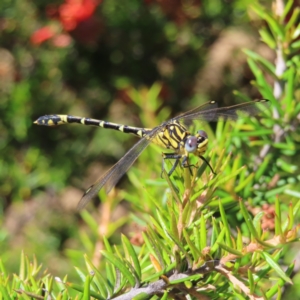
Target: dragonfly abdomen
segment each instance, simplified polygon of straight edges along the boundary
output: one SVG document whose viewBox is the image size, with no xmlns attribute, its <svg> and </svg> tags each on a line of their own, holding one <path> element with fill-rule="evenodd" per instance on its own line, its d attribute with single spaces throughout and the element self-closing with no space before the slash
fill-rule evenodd
<svg viewBox="0 0 300 300">
<path fill-rule="evenodd" d="M 106 121 L 89 118 L 75 116 L 69 115 L 59 115 L 53 114 L 55 115 L 46 115 L 39 118 L 33 123 L 45 126 L 55 126 L 70 123 L 77 123 L 85 125 L 101 127 L 120 131 L 126 133 L 130 133 L 135 135 L 139 137 L 142 137 L 147 134 L 151 130 L 143 128 L 135 127 L 126 125 L 114 123 Z"/>
</svg>

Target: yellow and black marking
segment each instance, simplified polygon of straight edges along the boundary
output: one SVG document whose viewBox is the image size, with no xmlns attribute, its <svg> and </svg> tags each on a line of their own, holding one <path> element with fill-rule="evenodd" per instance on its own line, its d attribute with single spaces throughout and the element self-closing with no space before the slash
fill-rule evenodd
<svg viewBox="0 0 300 300">
<path fill-rule="evenodd" d="M 90 118 L 81 117 L 69 115 L 47 115 L 41 117 L 37 119 L 34 123 L 38 125 L 49 126 L 56 126 L 64 124 L 76 123 L 89 126 L 94 126 L 121 131 L 121 132 L 133 134 L 139 137 L 143 137 L 150 133 L 151 129 L 142 128 L 136 127 L 99 120 Z M 163 148 L 177 150 L 182 147 L 182 143 L 186 138 L 189 134 L 187 128 L 175 120 L 174 122 L 165 126 L 151 141 L 153 143 Z"/>
<path fill-rule="evenodd" d="M 91 126 L 96 126 L 120 131 L 126 133 L 130 133 L 135 135 L 139 137 L 142 137 L 147 134 L 148 130 L 144 128 L 133 127 L 121 124 L 118 124 L 101 120 L 94 119 L 75 116 L 69 115 L 57 115 L 49 115 L 43 116 L 37 119 L 34 123 L 38 125 L 51 126 L 56 126 L 69 123 L 76 123 Z"/>
<path fill-rule="evenodd" d="M 213 169 L 203 155 L 207 149 L 208 139 L 207 135 L 204 131 L 200 130 L 194 135 L 191 134 L 183 123 L 197 120 L 214 121 L 231 119 L 234 120 L 240 118 L 239 111 L 245 112 L 250 116 L 254 116 L 260 112 L 260 105 L 268 105 L 269 100 L 257 100 L 232 106 L 218 108 L 214 100 L 167 121 L 152 129 L 135 127 L 94 119 L 68 115 L 55 115 L 57 114 L 43 116 L 37 119 L 34 123 L 38 125 L 47 126 L 55 126 L 70 123 L 76 123 L 85 125 L 102 127 L 136 135 L 141 138 L 123 157 L 91 186 L 84 194 L 78 206 L 79 209 L 83 207 L 105 186 L 108 193 L 114 187 L 119 180 L 127 171 L 142 152 L 150 143 L 155 143 L 163 148 L 173 150 L 173 153 L 163 153 L 163 159 L 175 159 L 174 164 L 169 173 L 170 176 L 180 161 L 183 167 L 189 167 L 188 159 L 190 154 L 194 154 L 206 163 L 214 174 Z"/>
<path fill-rule="evenodd" d="M 164 148 L 169 149 L 178 150 L 184 145 L 182 144 L 190 133 L 188 131 L 185 126 L 176 121 L 174 121 L 174 122 L 170 124 L 166 124 L 164 128 L 157 135 L 153 141 L 156 144 Z"/>
</svg>

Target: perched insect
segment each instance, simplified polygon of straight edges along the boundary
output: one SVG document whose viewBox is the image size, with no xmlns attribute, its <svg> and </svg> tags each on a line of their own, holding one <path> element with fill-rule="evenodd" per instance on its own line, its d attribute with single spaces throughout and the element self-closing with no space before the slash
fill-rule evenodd
<svg viewBox="0 0 300 300">
<path fill-rule="evenodd" d="M 182 158 L 182 167 L 189 167 L 188 158 L 191 153 L 197 156 L 207 164 L 214 174 L 212 167 L 203 156 L 207 148 L 208 137 L 205 131 L 200 130 L 192 136 L 184 124 L 188 123 L 194 120 L 217 121 L 220 119 L 225 120 L 229 119 L 236 120 L 239 116 L 239 112 L 246 112 L 248 116 L 253 116 L 259 113 L 259 105 L 262 104 L 266 105 L 270 101 L 262 99 L 227 107 L 222 107 L 218 108 L 216 102 L 212 101 L 198 107 L 169 120 L 152 129 L 134 127 L 88 118 L 66 115 L 48 115 L 38 118 L 34 123 L 38 125 L 49 126 L 54 126 L 69 123 L 77 123 L 85 125 L 91 125 L 120 131 L 126 133 L 131 133 L 141 138 L 121 159 L 104 174 L 89 188 L 85 192 L 78 205 L 78 209 L 81 209 L 105 186 L 107 193 L 116 185 L 119 180 L 127 171 L 143 151 L 150 143 L 154 143 L 166 149 L 174 150 L 174 153 L 163 153 L 163 159 L 174 159 L 175 162 L 169 173 L 170 176 Z"/>
</svg>

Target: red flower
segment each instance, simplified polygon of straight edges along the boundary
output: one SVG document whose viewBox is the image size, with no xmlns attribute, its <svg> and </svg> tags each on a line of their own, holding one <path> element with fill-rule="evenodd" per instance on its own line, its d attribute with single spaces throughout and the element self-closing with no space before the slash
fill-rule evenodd
<svg viewBox="0 0 300 300">
<path fill-rule="evenodd" d="M 65 0 L 65 2 L 57 8 L 55 5 L 49 5 L 46 10 L 49 17 L 53 19 L 57 19 L 61 24 L 65 32 L 60 35 L 56 36 L 54 31 L 48 26 L 42 28 L 38 30 L 32 35 L 31 40 L 32 43 L 38 45 L 51 38 L 53 38 L 53 45 L 60 47 L 67 47 L 71 42 L 71 36 L 83 43 L 92 45 L 97 41 L 102 31 L 103 25 L 101 21 L 93 15 L 101 0 Z M 68 35 L 69 32 L 72 35 Z"/>
<path fill-rule="evenodd" d="M 88 19 L 93 15 L 96 8 L 99 4 L 99 1 L 95 0 L 66 0 L 66 3 L 61 5 L 59 9 L 60 20 L 63 26 L 66 31 L 71 31 L 75 29 L 79 23 L 80 23 Z"/>
<path fill-rule="evenodd" d="M 33 44 L 38 45 L 53 37 L 55 34 L 53 30 L 49 26 L 45 26 L 35 31 L 32 35 L 30 39 Z"/>
</svg>

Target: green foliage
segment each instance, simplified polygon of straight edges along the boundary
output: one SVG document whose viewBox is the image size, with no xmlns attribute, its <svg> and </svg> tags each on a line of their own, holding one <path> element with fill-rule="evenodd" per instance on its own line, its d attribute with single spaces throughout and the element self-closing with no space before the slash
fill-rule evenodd
<svg viewBox="0 0 300 300">
<path fill-rule="evenodd" d="M 80 225 L 74 213 L 81 192 L 71 190 L 72 205 L 68 207 L 63 194 L 54 197 L 67 183 L 84 189 L 91 182 L 81 182 L 85 168 L 100 155 L 105 165 L 121 156 L 128 147 L 125 135 L 116 133 L 117 142 L 112 139 L 113 134 L 104 130 L 87 135 L 84 127 L 72 126 L 51 130 L 31 126 L 37 116 L 49 113 L 66 112 L 103 118 L 108 113 L 119 122 L 154 127 L 170 117 L 177 110 L 188 109 L 185 100 L 193 98 L 188 106 L 199 105 L 199 95 L 195 95 L 191 88 L 207 58 L 212 59 L 210 47 L 217 39 L 225 24 L 240 25 L 245 17 L 246 1 L 224 4 L 219 1 L 203 1 L 201 9 L 177 6 L 177 14 L 157 4 L 134 1 L 120 7 L 118 1 L 104 1 L 97 12 L 106 27 L 100 42 L 89 45 L 80 44 L 75 35 L 67 47 L 57 48 L 49 41 L 41 46 L 32 46 L 27 42 L 34 29 L 48 21 L 39 15 L 46 3 L 17 2 L 13 10 L 5 0 L 0 5 L 5 13 L 4 33 L 0 38 L 2 44 L 13 58 L 12 71 L 1 88 L 0 159 L 0 194 L 3 214 L 1 220 L 0 299 L 193 299 L 268 299 L 299 294 L 299 289 L 293 283 L 293 243 L 298 241 L 299 227 L 299 160 L 299 69 L 299 8 L 289 0 L 283 10 L 271 11 L 256 2 L 249 8 L 255 17 L 262 42 L 276 53 L 275 65 L 254 49 L 244 49 L 253 77 L 252 86 L 262 97 L 270 100 L 271 105 L 254 118 L 243 116 L 235 122 L 219 122 L 213 129 L 206 124 L 194 124 L 190 132 L 202 125 L 209 135 L 209 149 L 205 155 L 217 174 L 213 175 L 207 166 L 196 158 L 191 159 L 196 168 L 177 168 L 170 178 L 166 175 L 169 164 L 161 179 L 161 148 L 149 147 L 128 174 L 129 186 L 124 182 L 108 195 L 101 191 L 99 208 L 80 212 Z M 226 102 L 231 96 L 233 78 L 225 74 L 226 88 L 217 90 Z M 241 86 L 233 93 L 244 102 L 252 99 L 251 88 Z M 32 263 L 22 252 L 18 275 L 16 269 L 20 246 L 28 253 L 37 253 Z M 200 101 L 217 94 L 204 91 Z M 69 274 L 62 279 L 51 274 Z M 140 121 L 132 119 L 138 112 Z M 26 240 L 21 246 L 15 241 Z M 57 27 L 59 21 L 50 20 Z M 19 28 L 16 39 L 14 28 Z M 38 265 L 37 260 L 42 261 L 44 266 Z M 95 169 L 104 168 L 101 163 Z M 25 220 L 22 211 L 27 212 Z"/>
<path fill-rule="evenodd" d="M 255 299 L 261 299 L 259 295 L 264 295 L 268 300 L 279 292 L 285 283 L 291 283 L 290 276 L 293 269 L 292 265 L 284 272 L 278 262 L 282 254 L 283 246 L 296 240 L 298 229 L 293 227 L 292 221 L 299 210 L 300 204 L 290 208 L 288 215 L 283 218 L 278 199 L 276 205 L 275 233 L 261 232 L 261 224 L 251 217 L 243 201 L 238 202 L 242 216 L 241 222 L 246 224 L 245 229 L 238 229 L 234 235 L 221 199 L 218 207 L 210 205 L 210 195 L 219 183 L 218 181 L 206 187 L 200 196 L 195 197 L 203 187 L 200 179 L 195 173 L 192 177 L 188 171 L 185 175 L 192 184 L 190 188 L 186 190 L 185 181 L 178 177 L 174 182 L 168 181 L 170 190 L 168 201 L 164 207 L 157 207 L 154 215 L 149 218 L 149 224 L 143 234 L 144 244 L 140 247 L 134 247 L 126 236 L 122 235 L 122 244 L 118 247 L 112 247 L 104 236 L 103 239 L 106 249 L 101 252 L 106 261 L 105 273 L 99 271 L 86 255 L 85 260 L 87 271 L 76 270 L 85 286 L 57 279 L 54 283 L 52 278 L 47 275 L 36 277 L 42 268 L 34 261 L 32 265 L 23 254 L 19 276 L 15 276 L 13 281 L 8 280 L 4 267 L 2 265 L 2 295 L 13 295 L 18 292 L 25 300 L 27 296 L 36 299 L 41 299 L 40 295 L 50 295 L 56 299 L 67 297 L 77 292 L 82 292 L 84 300 L 93 297 L 97 299 L 148 299 L 152 296 L 162 297 L 162 291 L 166 291 L 165 295 L 186 294 L 194 295 L 201 294 L 213 299 L 227 298 L 230 294 L 243 295 Z M 274 283 L 271 289 L 270 275 Z M 152 200 L 144 199 L 145 203 Z M 216 216 L 219 211 L 221 216 Z"/>
</svg>

